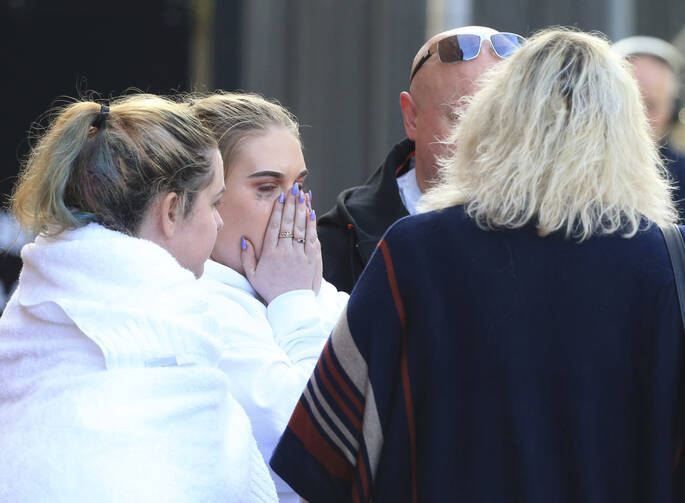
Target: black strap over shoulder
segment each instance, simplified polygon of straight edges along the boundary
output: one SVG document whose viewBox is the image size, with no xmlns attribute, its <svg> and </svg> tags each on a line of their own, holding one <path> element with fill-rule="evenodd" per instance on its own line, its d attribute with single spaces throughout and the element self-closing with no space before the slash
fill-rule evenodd
<svg viewBox="0 0 685 503">
<path fill-rule="evenodd" d="M 683 327 L 685 330 L 685 242 L 677 224 L 672 224 L 661 228 L 664 237 L 674 273 L 676 285 L 676 289 L 678 297 Z"/>
</svg>

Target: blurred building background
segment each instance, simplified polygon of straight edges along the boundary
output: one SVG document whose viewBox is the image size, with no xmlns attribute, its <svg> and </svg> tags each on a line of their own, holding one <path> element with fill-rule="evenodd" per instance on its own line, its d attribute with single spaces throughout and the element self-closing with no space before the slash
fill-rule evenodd
<svg viewBox="0 0 685 503">
<path fill-rule="evenodd" d="M 95 90 L 101 97 L 116 96 L 131 88 L 163 94 L 194 89 L 250 90 L 278 99 L 297 115 L 301 123 L 307 163 L 311 173 L 307 186 L 314 191 L 314 206 L 321 212 L 331 207 L 340 189 L 362 183 L 381 161 L 389 148 L 404 136 L 399 106 L 399 93 L 407 88 L 410 63 L 426 37 L 453 26 L 477 24 L 526 35 L 549 25 L 563 25 L 604 32 L 612 41 L 634 34 L 652 35 L 677 43 L 685 54 L 685 0 L 672 0 L 390 0 L 125 0 L 95 2 L 83 0 L 1 0 L 0 14 L 5 100 L 2 117 L 0 192 L 6 197 L 11 189 L 21 160 L 29 148 L 28 132 L 41 113 L 69 98 Z M 10 253 L 1 258 L 7 267 L 0 271 L 0 280 L 10 285 L 19 263 Z M 0 243 L 5 250 L 13 243 Z"/>
</svg>

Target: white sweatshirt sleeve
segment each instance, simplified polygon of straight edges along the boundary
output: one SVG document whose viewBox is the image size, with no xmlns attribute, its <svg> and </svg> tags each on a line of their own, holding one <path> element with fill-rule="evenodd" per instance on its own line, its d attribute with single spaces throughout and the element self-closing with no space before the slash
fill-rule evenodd
<svg viewBox="0 0 685 503">
<path fill-rule="evenodd" d="M 325 342 L 333 329 L 349 298 L 347 293 L 338 291 L 334 286 L 324 280 L 318 295 L 314 296 L 314 292 L 310 290 L 299 290 L 288 292 L 279 296 L 272 301 L 267 308 L 267 318 L 272 328 L 275 340 L 294 362 L 314 357 L 317 361 L 322 348 L 321 339 Z"/>
<path fill-rule="evenodd" d="M 319 308 L 321 328 L 330 335 L 344 309 L 348 302 L 349 296 L 346 292 L 337 290 L 334 285 L 323 280 L 320 291 L 317 296 L 317 301 Z"/>
<path fill-rule="evenodd" d="M 321 321 L 317 300 L 312 290 L 295 290 L 283 294 L 277 297 L 267 306 L 266 315 L 272 330 L 274 340 L 295 365 L 306 362 L 303 368 L 308 369 L 310 373 L 329 334 L 326 326 Z"/>
<path fill-rule="evenodd" d="M 347 300 L 347 294 L 338 295 L 331 284 L 317 296 L 310 290 L 299 290 L 288 292 L 277 297 L 266 308 L 265 319 L 259 319 L 254 312 L 226 313 L 225 321 L 231 325 L 224 328 L 226 344 L 219 366 L 228 375 L 230 391 L 247 413 L 251 421 L 254 434 L 263 457 L 268 461 L 312 372 L 330 332 Z M 274 474 L 277 491 L 287 490 L 287 486 Z"/>
<path fill-rule="evenodd" d="M 219 365 L 229 378 L 230 391 L 244 408 L 251 420 L 256 438 L 264 456 L 268 460 L 272 450 L 285 427 L 296 404 L 312 372 L 328 336 L 317 315 L 317 303 L 312 291 L 292 291 L 277 297 L 267 308 L 266 319 L 260 320 L 249 317 L 246 313 L 226 313 L 227 322 L 231 325 L 224 328 L 225 340 L 224 350 Z"/>
</svg>

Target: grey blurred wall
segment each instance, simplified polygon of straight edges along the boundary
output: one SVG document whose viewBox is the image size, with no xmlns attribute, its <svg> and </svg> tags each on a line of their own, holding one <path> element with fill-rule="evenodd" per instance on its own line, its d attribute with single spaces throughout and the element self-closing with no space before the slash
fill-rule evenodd
<svg viewBox="0 0 685 503">
<path fill-rule="evenodd" d="M 520 0 L 515 2 L 499 0 L 478 0 L 470 3 L 474 24 L 488 25 L 504 31 L 512 31 L 525 35 L 551 25 L 574 26 L 586 31 L 601 31 L 614 40 L 637 34 L 655 36 L 669 40 L 673 39 L 685 24 L 685 0 L 576 0 L 572 2 L 557 0 Z M 461 0 L 455 3 L 465 3 Z"/>
<path fill-rule="evenodd" d="M 454 26 L 477 24 L 527 35 L 549 25 L 575 26 L 586 31 L 599 30 L 614 40 L 636 34 L 647 34 L 672 40 L 685 24 L 685 0 L 477 0 L 193 0 L 213 4 L 217 17 L 214 28 L 217 32 L 215 80 L 209 87 L 255 91 L 279 100 L 296 114 L 301 121 L 306 160 L 311 173 L 308 185 L 313 190 L 315 207 L 320 212 L 332 206 L 338 193 L 344 188 L 362 183 L 378 165 L 392 145 L 404 136 L 398 94 L 407 88 L 409 68 L 415 53 L 428 36 Z M 240 26 L 236 31 L 225 28 L 229 26 Z"/>
<path fill-rule="evenodd" d="M 343 2 L 331 0 L 250 0 L 243 3 L 243 27 L 241 41 L 241 89 L 260 92 L 266 96 L 278 99 L 298 116 L 301 124 L 306 161 L 311 174 L 307 184 L 313 190 L 315 207 L 320 213 L 332 206 L 339 191 L 348 186 L 362 183 L 394 143 L 404 137 L 398 94 L 407 88 L 411 61 L 424 39 L 425 3 L 417 0 L 350 0 Z"/>
<path fill-rule="evenodd" d="M 609 1 L 585 0 L 576 0 L 572 2 L 541 0 L 523 0 L 516 2 L 505 2 L 501 0 L 479 0 L 473 3 L 473 24 L 492 26 L 498 30 L 514 32 L 526 36 L 539 29 L 551 25 L 576 26 L 586 31 L 596 30 L 607 31 L 612 15 L 613 3 Z M 630 3 L 630 0 L 621 3 Z"/>
<path fill-rule="evenodd" d="M 685 28 L 685 0 L 632 0 L 636 2 L 635 11 L 635 15 L 634 34 L 647 35 L 659 37 L 671 41 Z"/>
</svg>

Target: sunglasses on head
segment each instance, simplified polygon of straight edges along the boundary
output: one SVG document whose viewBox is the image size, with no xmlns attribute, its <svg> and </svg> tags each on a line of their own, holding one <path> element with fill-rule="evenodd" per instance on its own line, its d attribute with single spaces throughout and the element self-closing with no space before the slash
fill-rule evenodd
<svg viewBox="0 0 685 503">
<path fill-rule="evenodd" d="M 522 45 L 525 39 L 519 35 L 511 33 L 498 33 L 500 32 L 486 35 L 466 34 L 458 34 L 449 36 L 431 44 L 426 53 L 418 62 L 411 74 L 410 83 L 420 68 L 433 54 L 437 53 L 440 62 L 445 63 L 454 63 L 460 61 L 467 61 L 476 58 L 479 54 L 483 40 L 489 40 L 496 55 L 502 58 L 507 58 Z"/>
</svg>

